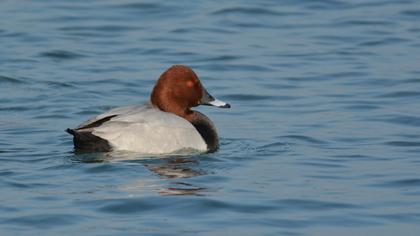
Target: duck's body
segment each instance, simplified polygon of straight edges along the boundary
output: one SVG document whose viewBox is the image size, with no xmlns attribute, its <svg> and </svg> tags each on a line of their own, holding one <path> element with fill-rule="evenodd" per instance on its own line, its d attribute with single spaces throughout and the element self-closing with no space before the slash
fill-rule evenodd
<svg viewBox="0 0 420 236">
<path fill-rule="evenodd" d="M 216 141 L 208 144 L 206 142 L 194 125 L 188 121 L 174 114 L 162 111 L 154 107 L 150 103 L 145 105 L 140 105 L 121 107 L 111 110 L 83 123 L 75 129 L 69 129 L 68 132 L 74 135 L 74 141 L 76 149 L 87 151 L 116 151 L 125 150 L 143 153 L 163 154 L 168 153 L 172 153 L 184 149 L 192 149 L 203 152 L 206 151 L 215 151 L 218 147 L 217 143 L 218 138 L 214 127 L 209 119 L 205 119 L 202 126 L 206 131 L 207 136 L 211 136 Z M 203 116 L 201 113 L 196 113 Z"/>
<path fill-rule="evenodd" d="M 116 108 L 95 117 L 83 123 L 74 129 L 67 129 L 68 133 L 72 134 L 76 150 L 105 152 L 110 151 L 131 151 L 149 154 L 160 154 L 173 153 L 185 149 L 192 149 L 202 152 L 208 151 L 212 152 L 218 150 L 218 135 L 212 122 L 202 113 L 190 110 L 191 106 L 216 103 L 217 107 L 229 107 L 229 105 L 211 97 L 198 81 L 195 74 L 190 78 L 183 79 L 186 72 L 192 72 L 189 68 L 182 66 L 174 66 L 164 73 L 159 80 L 152 93 L 151 101 L 145 105 L 139 105 Z M 186 91 L 169 85 L 174 82 L 178 84 L 185 81 L 190 89 Z M 199 86 L 190 85 L 191 80 Z M 179 79 L 170 79 L 174 77 Z"/>
</svg>

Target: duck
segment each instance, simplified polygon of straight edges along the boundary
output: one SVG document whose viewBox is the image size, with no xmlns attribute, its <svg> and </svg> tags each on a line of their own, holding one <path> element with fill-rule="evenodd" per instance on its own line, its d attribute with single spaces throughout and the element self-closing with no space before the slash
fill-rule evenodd
<svg viewBox="0 0 420 236">
<path fill-rule="evenodd" d="M 75 128 L 66 129 L 67 133 L 72 134 L 75 151 L 90 152 L 101 152 L 124 151 L 136 152 L 146 154 L 167 154 L 174 153 L 184 150 L 192 150 L 200 152 L 216 152 L 219 148 L 219 138 L 214 124 L 206 115 L 190 108 L 205 105 L 221 108 L 231 108 L 230 104 L 214 98 L 204 87 L 196 74 L 190 67 L 183 65 L 173 65 L 161 74 L 152 91 L 149 101 L 144 104 L 119 107 L 110 110 L 85 121 Z"/>
</svg>

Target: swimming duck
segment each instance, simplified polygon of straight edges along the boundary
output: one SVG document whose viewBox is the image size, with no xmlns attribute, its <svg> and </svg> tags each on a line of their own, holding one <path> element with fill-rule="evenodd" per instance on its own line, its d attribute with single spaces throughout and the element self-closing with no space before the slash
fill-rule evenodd
<svg viewBox="0 0 420 236">
<path fill-rule="evenodd" d="M 202 152 L 215 152 L 219 147 L 219 138 L 215 127 L 212 121 L 202 113 L 191 109 L 199 105 L 208 105 L 223 108 L 230 108 L 229 104 L 216 99 L 208 93 L 201 83 L 196 74 L 191 68 L 183 65 L 174 65 L 165 71 L 157 81 L 151 94 L 150 101 L 143 105 L 135 105 L 116 108 L 106 112 L 84 122 L 75 128 L 65 130 L 73 136 L 74 147 L 78 151 L 104 152 L 115 151 L 130 151 L 148 154 L 167 154 L 186 149 L 191 149 Z"/>
</svg>

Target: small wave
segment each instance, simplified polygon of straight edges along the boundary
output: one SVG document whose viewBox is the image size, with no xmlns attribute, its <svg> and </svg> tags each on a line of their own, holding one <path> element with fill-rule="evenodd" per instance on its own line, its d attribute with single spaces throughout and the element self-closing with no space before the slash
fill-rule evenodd
<svg viewBox="0 0 420 236">
<path fill-rule="evenodd" d="M 266 155 L 264 156 L 273 155 L 278 155 L 281 153 L 290 151 L 292 149 L 291 144 L 284 142 L 275 142 L 271 143 L 259 146 L 256 149 L 259 155 Z"/>
<path fill-rule="evenodd" d="M 53 51 L 49 51 L 41 53 L 40 56 L 55 59 L 74 59 L 82 57 L 84 57 L 84 55 L 68 51 L 62 50 L 51 50 Z"/>
<path fill-rule="evenodd" d="M 243 139 L 229 139 L 223 138 L 220 140 L 221 150 L 222 152 L 228 153 L 229 157 L 231 155 L 236 158 L 237 158 L 239 153 L 245 154 L 246 156 L 250 153 L 256 151 L 255 142 L 251 140 Z"/>
<path fill-rule="evenodd" d="M 223 96 L 225 98 L 230 101 L 257 101 L 275 99 L 275 97 L 273 96 L 264 95 L 246 94 L 232 94 Z"/>
<path fill-rule="evenodd" d="M 401 81 L 401 82 L 406 83 L 416 83 L 414 84 L 420 83 L 420 79 L 418 78 L 414 78 L 410 79 L 406 79 Z M 420 74 L 418 71 L 417 74 Z"/>
<path fill-rule="evenodd" d="M 206 58 L 202 60 L 203 62 L 206 61 L 234 61 L 242 58 L 240 56 L 230 55 L 219 55 L 221 56 L 217 56 Z M 200 61 L 199 59 L 198 61 Z"/>
<path fill-rule="evenodd" d="M 412 17 L 416 17 L 416 18 L 420 17 L 420 10 L 403 10 L 405 11 L 401 11 L 400 14 L 406 16 Z"/>
<path fill-rule="evenodd" d="M 86 173 L 103 173 L 118 172 L 120 168 L 120 166 L 110 164 L 106 163 L 102 163 L 102 164 L 95 165 L 90 167 L 85 170 Z"/>
<path fill-rule="evenodd" d="M 369 161 L 367 160 L 376 161 L 383 161 L 388 160 L 382 157 L 378 157 L 366 155 L 358 154 L 348 154 L 344 155 L 334 155 L 331 157 L 335 158 L 340 161 Z"/>
<path fill-rule="evenodd" d="M 345 72 L 332 73 L 328 75 L 329 77 L 338 78 L 353 78 L 364 77 L 368 75 L 369 74 L 365 72 L 353 71 L 343 71 Z"/>
<path fill-rule="evenodd" d="M 117 10 L 124 11 L 124 13 L 132 14 L 136 14 L 135 17 L 139 17 L 138 13 L 142 19 L 149 17 L 180 17 L 183 13 L 186 8 L 179 4 L 171 4 L 168 2 L 163 2 L 159 3 L 153 2 L 135 2 L 131 3 L 125 3 L 117 5 L 111 5 L 112 10 Z M 128 18 L 123 18 L 126 19 Z"/>
<path fill-rule="evenodd" d="M 327 144 L 328 142 L 321 140 L 313 138 L 308 136 L 300 135 L 286 135 L 282 136 L 278 136 L 277 138 L 282 139 L 289 139 L 303 141 L 307 143 L 318 144 Z"/>
<path fill-rule="evenodd" d="M 26 82 L 20 79 L 6 76 L 4 76 L 0 75 L 0 84 L 7 83 L 18 84 L 22 84 Z"/>
<path fill-rule="evenodd" d="M 39 229 L 43 229 L 55 227 L 62 225 L 69 225 L 84 220 L 86 217 L 82 215 L 68 214 L 32 214 L 34 215 L 29 215 L 16 217 L 5 220 L 8 224 L 15 224 L 29 226 L 34 227 Z"/>
<path fill-rule="evenodd" d="M 224 21 L 225 26 L 226 25 L 239 28 L 245 28 L 249 29 L 253 28 L 264 29 L 275 29 L 278 27 L 272 24 L 274 23 L 272 22 L 259 23 L 255 22 L 246 22 L 230 20 L 228 20 Z"/>
<path fill-rule="evenodd" d="M 52 86 L 56 88 L 75 88 L 75 86 L 73 84 L 65 82 L 57 81 L 42 81 L 48 86 Z"/>
<path fill-rule="evenodd" d="M 258 149 L 264 149 L 268 148 L 279 147 L 287 149 L 291 148 L 289 147 L 291 146 L 287 143 L 283 142 L 274 142 L 272 143 L 263 145 L 258 147 Z"/>
<path fill-rule="evenodd" d="M 400 141 L 393 141 L 384 143 L 386 145 L 400 147 L 420 147 L 420 142 L 416 142 Z"/>
<path fill-rule="evenodd" d="M 18 212 L 19 210 L 18 208 L 9 206 L 0 206 L 0 211 L 3 212 L 11 213 L 12 212 Z"/>
<path fill-rule="evenodd" d="M 141 212 L 156 211 L 158 210 L 172 212 L 176 212 L 182 210 L 183 214 L 207 214 L 211 212 L 229 211 L 253 214 L 258 213 L 272 211 L 277 208 L 269 205 L 245 203 L 229 202 L 206 198 L 192 198 L 186 201 L 178 198 L 163 197 L 157 202 L 154 197 L 146 198 L 128 199 L 116 199 L 105 201 L 101 201 L 99 210 L 104 212 L 118 214 L 132 214 Z"/>
<path fill-rule="evenodd" d="M 419 222 L 420 220 L 420 214 L 404 213 L 392 213 L 388 214 L 371 214 L 372 217 L 377 218 L 378 218 L 394 222 L 406 223 L 409 222 Z"/>
<path fill-rule="evenodd" d="M 128 9 L 134 9 L 148 11 L 148 10 L 159 9 L 163 6 L 162 5 L 154 3 L 149 3 L 141 2 L 143 3 L 137 2 L 139 3 L 131 3 L 123 4 L 116 6 L 116 7 Z"/>
<path fill-rule="evenodd" d="M 381 108 L 381 106 L 373 105 L 364 104 L 360 104 L 358 105 L 350 105 L 344 106 L 344 108 L 350 110 L 354 111 L 358 110 L 360 111 L 367 110 L 371 110 L 369 111 Z"/>
<path fill-rule="evenodd" d="M 45 187 L 50 187 L 54 185 L 43 183 L 31 183 L 26 181 L 24 182 L 25 183 L 16 181 L 15 181 L 10 180 L 2 182 L 4 183 L 10 186 L 10 187 L 22 189 L 33 189 Z"/>
<path fill-rule="evenodd" d="M 264 8 L 250 7 L 232 7 L 230 8 L 226 8 L 222 9 L 212 12 L 213 15 L 217 15 L 236 14 L 243 14 L 255 16 L 256 15 L 279 15 L 288 14 L 286 13 L 282 13 L 272 10 Z"/>
<path fill-rule="evenodd" d="M 416 91 L 396 91 L 398 92 L 385 93 L 387 94 L 380 95 L 377 97 L 386 98 L 398 98 L 411 97 L 415 98 L 416 97 L 420 97 L 420 92 Z"/>
<path fill-rule="evenodd" d="M 385 21 L 365 20 L 343 20 L 345 21 L 340 21 L 335 23 L 334 26 L 391 26 L 395 25 L 395 23 L 391 21 Z"/>
<path fill-rule="evenodd" d="M 260 86 L 267 89 L 279 90 L 280 89 L 288 90 L 293 89 L 298 89 L 299 87 L 299 85 L 295 84 L 289 84 L 271 83 L 263 83 L 265 84 L 261 84 Z M 296 99 L 299 97 L 289 96 L 284 96 L 282 97 L 287 97 L 286 99 L 290 100 L 292 99 Z"/>
<path fill-rule="evenodd" d="M 411 115 L 394 115 L 392 116 L 388 116 L 375 119 L 372 120 L 375 121 L 382 121 L 384 122 L 397 124 L 409 126 L 419 127 L 420 125 L 420 117 Z"/>
<path fill-rule="evenodd" d="M 135 2 L 137 3 L 132 2 L 134 3 L 127 3 L 119 5 L 118 6 L 118 7 L 125 8 L 134 9 L 132 8 L 145 9 L 153 9 L 158 8 L 162 5 L 160 5 L 156 3 L 137 2 Z"/>
<path fill-rule="evenodd" d="M 383 187 L 405 187 L 403 188 L 410 187 L 420 187 L 420 179 L 400 179 L 402 180 L 397 180 L 389 181 L 377 184 L 373 184 L 372 186 Z"/>
<path fill-rule="evenodd" d="M 178 28 L 171 31 L 173 33 L 182 34 L 189 33 L 206 32 L 213 33 L 228 34 L 237 33 L 237 31 L 233 29 L 227 29 L 212 27 L 190 27 L 186 28 L 182 27 L 183 28 Z"/>
<path fill-rule="evenodd" d="M 200 65 L 196 65 L 195 68 L 210 70 L 219 71 L 241 71 L 239 72 L 249 71 L 256 72 L 254 71 L 261 72 L 266 72 L 273 71 L 273 69 L 267 66 L 260 65 L 240 64 L 228 64 L 224 63 L 220 62 L 222 63 L 210 63 L 212 64 L 207 63 Z"/>
<path fill-rule="evenodd" d="M 301 2 L 307 3 L 306 8 L 313 10 L 333 10 L 348 9 L 352 6 L 351 5 L 343 1 L 331 0 L 318 0 L 314 1 L 303 1 Z"/>
<path fill-rule="evenodd" d="M 58 30 L 63 31 L 65 34 L 78 37 L 101 38 L 107 37 L 106 39 L 119 37 L 126 32 L 139 30 L 142 28 L 139 26 L 134 27 L 132 26 L 117 25 L 109 25 L 87 26 L 66 26 L 58 28 Z M 105 42 L 96 40 L 96 47 L 102 44 L 106 44 L 108 46 L 114 42 L 110 43 L 110 39 Z"/>
<path fill-rule="evenodd" d="M 100 204 L 99 210 L 104 212 L 116 214 L 129 214 L 141 212 L 145 212 L 162 208 L 166 206 L 169 209 L 171 206 L 170 202 L 162 200 L 157 202 L 152 199 L 146 198 L 140 199 L 114 199 L 106 201 L 105 200 L 101 201 L 97 201 L 95 204 Z"/>
<path fill-rule="evenodd" d="M 0 176 L 10 176 L 15 174 L 15 172 L 11 171 L 0 171 Z M 0 152 L 1 154 L 1 149 Z"/>
<path fill-rule="evenodd" d="M 359 43 L 358 46 L 362 47 L 367 46 L 381 46 L 385 45 L 398 44 L 406 42 L 410 42 L 410 40 L 398 37 L 389 37 L 379 40 L 372 40 Z"/>
<path fill-rule="evenodd" d="M 299 162 L 299 164 L 307 166 L 315 167 L 328 168 L 343 168 L 346 166 L 342 164 L 329 163 L 323 162 L 305 161 L 307 162 Z"/>
<path fill-rule="evenodd" d="M 25 104 L 26 105 L 14 106 L 6 106 L 4 107 L 0 106 L 0 111 L 23 111 L 34 110 L 34 108 Z"/>
<path fill-rule="evenodd" d="M 290 210 L 315 210 L 317 211 L 324 210 L 349 209 L 361 208 L 360 206 L 348 203 L 344 203 L 328 201 L 311 200 L 297 199 L 283 199 L 281 200 L 277 200 L 273 205 L 279 206 L 282 208 Z"/>
</svg>

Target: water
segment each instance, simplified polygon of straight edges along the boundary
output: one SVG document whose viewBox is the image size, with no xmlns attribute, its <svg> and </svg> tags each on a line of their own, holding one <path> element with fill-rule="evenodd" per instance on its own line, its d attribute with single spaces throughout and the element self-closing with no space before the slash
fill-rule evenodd
<svg viewBox="0 0 420 236">
<path fill-rule="evenodd" d="M 420 23 L 420 2 L 416 0 L 292 1 L 149 1 L 15 1 L 0 2 L 0 235 L 289 235 L 418 235 L 420 218 Z M 185 64 L 192 67 L 213 95 L 232 104 L 231 110 L 198 107 L 216 123 L 221 139 L 220 151 L 211 154 L 154 158 L 124 153 L 98 154 L 77 154 L 73 153 L 71 137 L 63 130 L 112 107 L 145 102 L 157 77 L 172 64 Z"/>
</svg>

